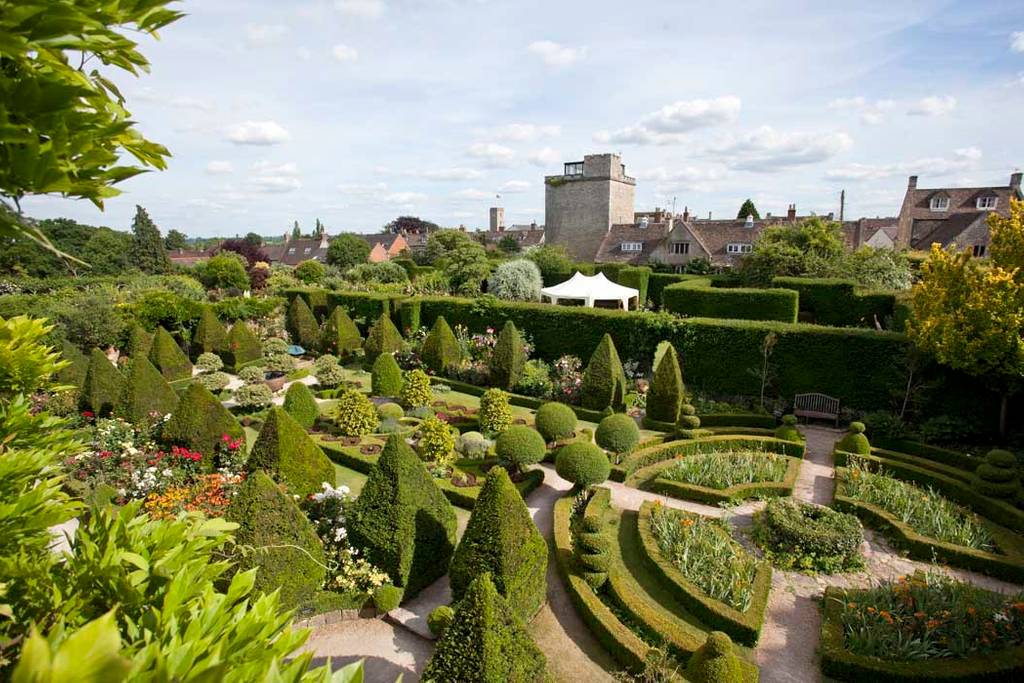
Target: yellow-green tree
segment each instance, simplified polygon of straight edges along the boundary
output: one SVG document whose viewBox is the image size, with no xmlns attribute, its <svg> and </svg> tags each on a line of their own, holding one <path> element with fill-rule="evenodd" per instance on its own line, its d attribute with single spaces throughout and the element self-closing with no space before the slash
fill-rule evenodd
<svg viewBox="0 0 1024 683">
<path fill-rule="evenodd" d="M 907 325 L 907 334 L 918 347 L 935 357 L 940 363 L 986 381 L 1001 395 L 1000 434 L 1006 434 L 1008 400 L 1020 387 L 1024 378 L 1024 204 L 1011 200 L 1011 213 L 1009 218 L 993 214 L 989 217 L 991 240 L 991 263 L 986 268 L 967 251 L 961 253 L 933 245 L 929 260 L 922 267 L 922 280 L 913 291 L 914 319 Z"/>
</svg>

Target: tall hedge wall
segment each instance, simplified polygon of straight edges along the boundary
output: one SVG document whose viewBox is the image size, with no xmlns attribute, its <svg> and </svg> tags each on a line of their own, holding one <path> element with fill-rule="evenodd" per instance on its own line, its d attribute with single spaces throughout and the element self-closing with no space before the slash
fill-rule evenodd
<svg viewBox="0 0 1024 683">
<path fill-rule="evenodd" d="M 796 323 L 798 313 L 798 292 L 786 289 L 763 289 L 715 287 L 712 278 L 697 278 L 668 286 L 662 292 L 662 302 L 664 310 L 681 315 L 693 317 L 722 318 L 744 320 L 771 320 Z"/>
<path fill-rule="evenodd" d="M 648 287 L 648 304 L 655 308 L 661 309 L 663 300 L 663 292 L 666 287 L 688 280 L 697 279 L 701 276 L 690 274 L 686 274 L 664 273 L 652 272 L 649 278 Z"/>
<path fill-rule="evenodd" d="M 874 292 L 858 289 L 853 281 L 839 279 L 786 277 L 777 277 L 772 280 L 772 287 L 798 291 L 800 311 L 811 314 L 816 324 L 847 327 L 852 326 L 874 327 L 875 316 L 882 323 L 893 318 L 896 301 L 895 295 L 887 292 Z"/>
<path fill-rule="evenodd" d="M 353 319 L 362 319 L 357 321 L 361 326 L 364 333 L 369 326 L 384 313 L 391 315 L 397 311 L 399 303 L 405 296 L 363 292 L 348 292 L 317 289 L 294 289 L 283 292 L 290 302 L 297 296 L 301 296 L 311 308 L 318 320 L 322 321 L 335 306 L 342 306 Z"/>
</svg>

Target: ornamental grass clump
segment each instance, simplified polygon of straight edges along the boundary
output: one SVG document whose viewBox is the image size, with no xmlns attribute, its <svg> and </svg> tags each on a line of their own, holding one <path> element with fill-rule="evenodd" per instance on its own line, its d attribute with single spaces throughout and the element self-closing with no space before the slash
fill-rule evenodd
<svg viewBox="0 0 1024 683">
<path fill-rule="evenodd" d="M 788 465 L 786 456 L 771 452 L 759 451 L 733 451 L 729 450 L 695 454 L 684 457 L 676 464 L 661 472 L 658 476 L 669 480 L 721 490 L 735 485 L 764 482 L 780 482 L 784 480 Z"/>
<path fill-rule="evenodd" d="M 651 514 L 651 530 L 661 554 L 677 568 L 686 579 L 698 586 L 705 594 L 740 611 L 745 611 L 750 605 L 753 595 L 753 583 L 756 570 L 756 560 L 730 537 L 729 531 L 723 522 L 686 512 L 668 508 L 656 503 Z"/>
<path fill-rule="evenodd" d="M 859 570 L 865 565 L 859 549 L 863 539 L 863 528 L 856 516 L 824 507 L 787 499 L 774 499 L 755 518 L 754 539 L 773 563 L 780 568 L 811 572 L 830 573 Z"/>
</svg>

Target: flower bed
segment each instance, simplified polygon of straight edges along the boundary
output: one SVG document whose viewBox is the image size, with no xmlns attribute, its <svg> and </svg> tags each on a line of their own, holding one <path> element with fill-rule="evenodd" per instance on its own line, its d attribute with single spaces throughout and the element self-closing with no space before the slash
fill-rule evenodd
<svg viewBox="0 0 1024 683">
<path fill-rule="evenodd" d="M 724 435 L 703 437 L 698 439 L 673 441 L 636 450 L 623 460 L 622 464 L 612 468 L 612 479 L 624 482 L 628 485 L 635 486 L 642 481 L 639 470 L 680 456 L 731 450 L 758 450 L 782 454 L 801 459 L 806 451 L 803 443 L 784 441 L 773 437 Z"/>
<path fill-rule="evenodd" d="M 635 487 L 676 498 L 712 505 L 754 498 L 787 496 L 791 495 L 799 474 L 801 459 L 768 452 L 745 451 L 748 453 L 757 453 L 757 457 L 774 459 L 770 471 L 767 467 L 760 471 L 769 471 L 774 480 L 738 483 L 720 488 L 713 486 L 704 486 L 671 478 L 667 475 L 685 476 L 694 472 L 701 474 L 706 473 L 711 476 L 699 480 L 719 482 L 731 481 L 734 476 L 741 473 L 741 468 L 729 469 L 726 456 L 737 452 L 726 451 L 685 456 L 638 470 L 630 480 Z M 689 467 L 687 462 L 699 459 L 708 459 Z M 720 471 L 706 469 L 720 464 Z"/>
<path fill-rule="evenodd" d="M 856 681 L 876 680 L 897 681 L 993 681 L 1018 680 L 1024 673 L 1024 595 L 1008 596 L 990 592 L 935 573 L 919 573 L 892 583 L 864 590 L 843 590 L 831 586 L 825 593 L 821 642 L 822 667 L 825 674 L 836 679 Z"/>
<path fill-rule="evenodd" d="M 827 508 L 787 499 L 771 501 L 765 510 L 755 515 L 754 540 L 773 563 L 783 569 L 829 573 L 859 570 L 865 565 L 859 551 L 863 538 L 863 530 L 857 517 Z"/>
</svg>

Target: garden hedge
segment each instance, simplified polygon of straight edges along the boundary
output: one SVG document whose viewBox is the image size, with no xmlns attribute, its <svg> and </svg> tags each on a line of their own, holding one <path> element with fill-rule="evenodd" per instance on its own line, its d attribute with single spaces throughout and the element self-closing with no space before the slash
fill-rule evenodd
<svg viewBox="0 0 1024 683">
<path fill-rule="evenodd" d="M 178 395 L 161 374 L 146 357 L 143 356 L 132 360 L 126 381 L 115 412 L 129 422 L 136 423 L 143 421 L 152 413 L 163 416 L 173 412 L 178 403 Z"/>
<path fill-rule="evenodd" d="M 968 471 L 973 471 L 984 460 L 980 457 L 908 439 L 894 439 L 872 434 L 871 439 L 875 447 L 918 457 Z"/>
<path fill-rule="evenodd" d="M 651 516 L 654 504 L 651 500 L 642 504 L 637 517 L 637 528 L 644 557 L 649 568 L 680 603 L 691 613 L 712 629 L 723 631 L 739 643 L 753 647 L 758 640 L 763 624 L 771 586 L 772 570 L 770 562 L 758 561 L 753 582 L 753 592 L 750 605 L 746 610 L 741 611 L 710 597 L 688 579 L 668 560 L 663 557 L 651 529 Z"/>
<path fill-rule="evenodd" d="M 311 428 L 320 414 L 318 405 L 315 398 L 307 385 L 300 381 L 293 381 L 284 396 L 283 408 L 302 428 Z"/>
<path fill-rule="evenodd" d="M 663 309 L 671 313 L 699 318 L 722 318 L 742 320 L 768 320 L 795 323 L 798 317 L 798 294 L 792 290 L 719 287 L 715 287 L 713 278 L 698 278 L 670 285 L 663 290 Z"/>
<path fill-rule="evenodd" d="M 320 348 L 323 352 L 341 357 L 349 356 L 359 351 L 362 347 L 363 340 L 356 325 L 342 306 L 335 306 L 324 322 L 320 335 Z"/>
<path fill-rule="evenodd" d="M 335 486 L 336 475 L 333 465 L 317 444 L 291 415 L 279 406 L 271 406 L 256 441 L 253 445 L 246 464 L 247 471 L 263 470 L 275 479 L 287 485 L 290 492 L 302 497 L 321 491 L 323 482 Z"/>
<path fill-rule="evenodd" d="M 85 378 L 88 371 L 89 359 L 77 346 L 66 339 L 62 339 L 60 345 L 60 354 L 63 360 L 69 362 L 66 366 L 57 372 L 56 378 L 58 384 L 73 386 L 80 389 L 84 386 Z"/>
<path fill-rule="evenodd" d="M 314 288 L 285 290 L 284 295 L 290 302 L 297 297 L 302 297 L 319 319 L 325 318 L 331 309 L 342 305 L 354 319 L 362 319 L 367 324 L 384 314 L 391 315 L 397 308 L 397 302 L 405 298 L 403 295 L 394 295 L 366 292 L 356 292 L 334 291 Z"/>
<path fill-rule="evenodd" d="M 153 364 L 168 381 L 173 381 L 190 378 L 192 374 L 193 366 L 188 357 L 167 330 L 162 327 L 158 327 L 154 335 L 153 342 L 148 357 Z"/>
<path fill-rule="evenodd" d="M 638 306 L 643 308 L 646 304 L 648 299 L 649 284 L 652 272 L 649 267 L 642 266 L 636 267 L 630 266 L 622 267 L 613 279 L 610 275 L 608 277 L 618 284 L 638 290 Z"/>
<path fill-rule="evenodd" d="M 215 312 L 208 306 L 204 306 L 201 311 L 199 321 L 192 335 L 190 346 L 191 357 L 194 361 L 203 353 L 221 354 L 227 346 L 227 330 L 218 318 Z"/>
<path fill-rule="evenodd" d="M 766 436 L 724 435 L 715 435 L 697 439 L 673 441 L 636 450 L 623 461 L 622 467 L 627 477 L 626 481 L 627 485 L 636 485 L 639 481 L 637 475 L 641 469 L 680 456 L 692 454 L 726 450 L 761 450 L 774 452 L 797 458 L 803 458 L 806 448 L 803 443 L 785 441 Z"/>
<path fill-rule="evenodd" d="M 244 320 L 234 322 L 228 333 L 227 348 L 221 354 L 227 369 L 236 371 L 245 365 L 262 359 L 262 347 L 258 337 L 254 334 Z"/>
<path fill-rule="evenodd" d="M 109 361 L 104 353 L 98 349 L 93 349 L 90 354 L 89 361 L 79 399 L 80 407 L 84 410 L 90 411 L 97 417 L 105 416 L 114 410 L 121 398 L 125 385 L 125 378 L 117 368 Z"/>
<path fill-rule="evenodd" d="M 753 413 L 709 413 L 711 414 L 700 414 L 701 426 L 706 428 L 719 427 L 743 427 L 775 430 L 776 420 L 773 415 Z"/>
<path fill-rule="evenodd" d="M 779 482 L 758 482 L 734 485 L 723 489 L 701 486 L 661 477 L 658 475 L 686 457 L 667 460 L 636 471 L 628 481 L 637 488 L 683 500 L 688 500 L 714 506 L 721 504 L 754 498 L 791 496 L 799 474 L 801 459 L 793 457 L 788 458 L 787 468 L 783 480 Z"/>
<path fill-rule="evenodd" d="M 691 274 L 660 273 L 654 272 L 649 276 L 648 287 L 648 306 L 660 310 L 663 306 L 663 292 L 665 288 L 671 285 L 688 280 L 697 279 L 702 276 Z"/>
<path fill-rule="evenodd" d="M 860 290 L 853 281 L 839 279 L 819 278 L 781 277 L 774 277 L 771 286 L 797 291 L 799 295 L 799 309 L 812 315 L 815 324 L 842 327 L 864 326 L 874 328 L 876 316 L 879 323 L 884 323 L 893 317 L 896 298 L 894 294 L 886 292 L 872 292 Z"/>
<path fill-rule="evenodd" d="M 214 452 L 225 434 L 234 439 L 244 438 L 244 430 L 235 418 L 208 389 L 195 382 L 188 386 L 162 430 L 162 438 L 169 444 L 187 446 L 192 450 L 201 452 L 204 457 L 204 465 L 208 470 L 212 468 Z"/>
</svg>

